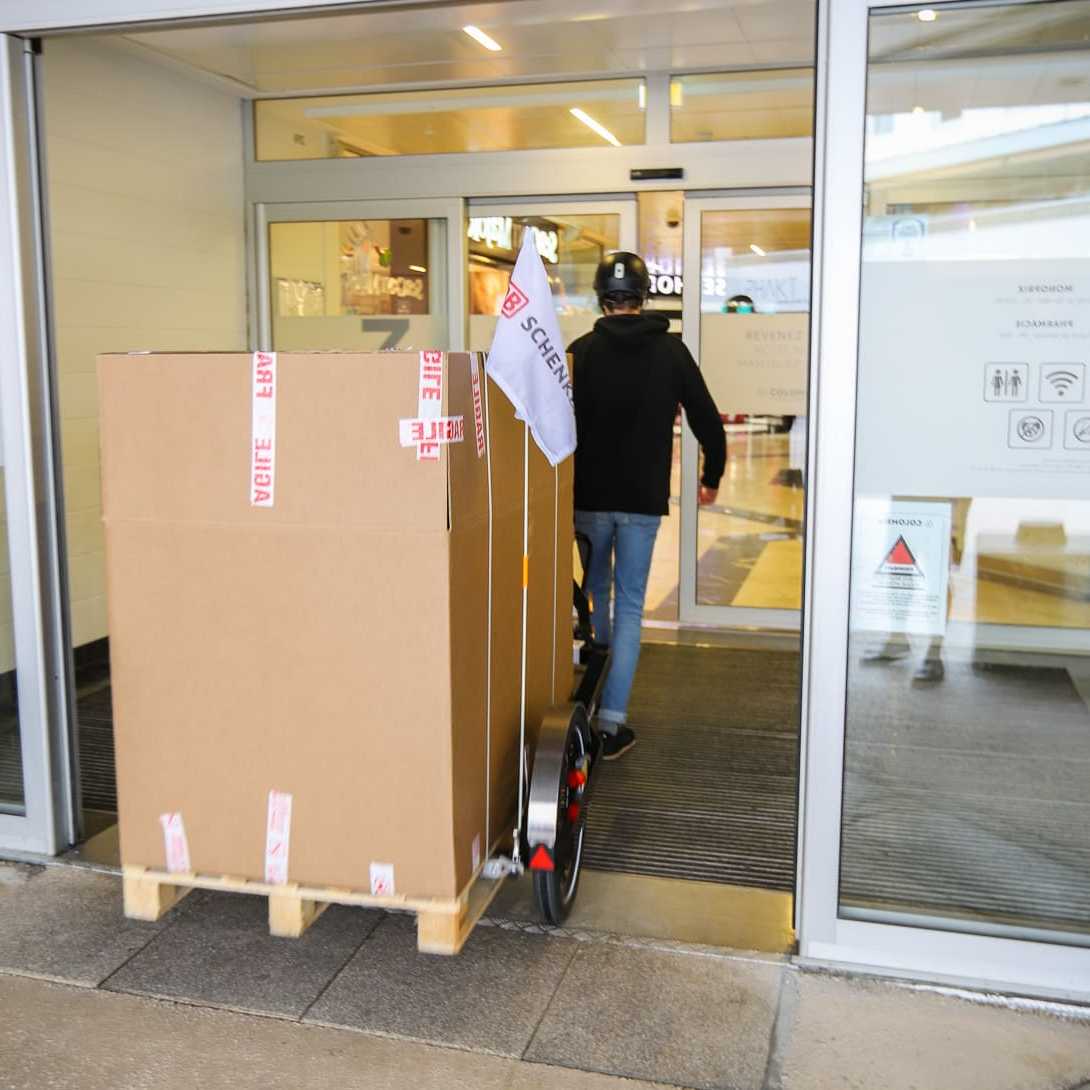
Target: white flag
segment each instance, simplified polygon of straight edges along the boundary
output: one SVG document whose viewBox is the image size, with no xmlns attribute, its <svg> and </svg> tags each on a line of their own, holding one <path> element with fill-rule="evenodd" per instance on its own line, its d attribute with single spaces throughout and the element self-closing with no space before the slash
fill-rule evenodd
<svg viewBox="0 0 1090 1090">
<path fill-rule="evenodd" d="M 559 332 L 554 306 L 545 268 L 536 247 L 533 230 L 526 228 L 523 233 L 521 248 L 502 307 L 485 370 L 504 391 L 515 407 L 517 417 L 527 422 L 535 440 L 552 465 L 558 464 L 576 449 L 576 434 L 571 382 L 567 366 L 566 349 Z"/>
</svg>

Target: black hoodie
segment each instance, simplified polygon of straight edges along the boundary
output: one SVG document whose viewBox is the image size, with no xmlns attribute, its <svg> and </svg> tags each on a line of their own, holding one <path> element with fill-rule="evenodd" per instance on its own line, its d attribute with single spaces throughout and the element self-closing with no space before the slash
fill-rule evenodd
<svg viewBox="0 0 1090 1090">
<path fill-rule="evenodd" d="M 673 443 L 673 427 L 679 403 L 684 409 L 690 425 L 704 452 L 703 485 L 717 489 L 725 467 L 726 443 L 721 418 L 696 363 L 680 339 L 668 333 L 669 320 L 659 313 L 612 315 L 597 320 L 593 331 L 577 339 L 569 349 L 573 356 L 573 382 L 578 444 L 575 455 L 575 509 L 591 511 L 618 511 L 651 515 L 668 514 Z"/>
</svg>

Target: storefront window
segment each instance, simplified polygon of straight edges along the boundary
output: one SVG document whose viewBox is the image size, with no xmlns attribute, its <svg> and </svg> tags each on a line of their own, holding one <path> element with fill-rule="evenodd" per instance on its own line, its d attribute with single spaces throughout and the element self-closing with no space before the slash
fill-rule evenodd
<svg viewBox="0 0 1090 1090">
<path fill-rule="evenodd" d="M 646 90 L 644 80 L 629 79 L 598 81 L 261 100 L 255 103 L 256 159 L 263 161 L 343 158 L 631 145 L 643 143 Z"/>
<path fill-rule="evenodd" d="M 671 141 L 677 143 L 751 139 L 768 139 L 812 136 L 814 74 L 811 68 L 791 69 L 676 76 L 670 81 Z"/>
<path fill-rule="evenodd" d="M 1081 943 L 1090 932 L 1090 805 L 1086 789 L 1090 759 L 1090 171 L 1089 1 L 939 10 L 930 23 L 902 11 L 871 17 L 845 781 L 840 901 L 844 917 L 899 920 L 968 931 L 1025 935 L 1064 932 Z"/>
</svg>

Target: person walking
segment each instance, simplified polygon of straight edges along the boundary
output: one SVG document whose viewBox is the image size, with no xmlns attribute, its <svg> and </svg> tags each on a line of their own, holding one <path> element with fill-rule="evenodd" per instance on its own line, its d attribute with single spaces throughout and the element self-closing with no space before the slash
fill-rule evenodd
<svg viewBox="0 0 1090 1090">
<path fill-rule="evenodd" d="M 636 253 L 609 253 L 596 271 L 594 287 L 603 314 L 592 331 L 571 343 L 577 440 L 574 470 L 576 530 L 590 539 L 591 555 L 587 580 L 592 606 L 592 627 L 596 642 L 611 646 L 611 664 L 597 716 L 605 760 L 615 759 L 635 745 L 635 733 L 626 725 L 628 703 L 640 652 L 641 629 L 650 563 L 661 517 L 669 513 L 674 424 L 680 404 L 705 455 L 698 497 L 701 505 L 714 504 L 728 454 L 722 420 L 697 365 L 680 339 L 671 335 L 666 316 L 642 311 L 651 286 L 646 265 Z"/>
</svg>

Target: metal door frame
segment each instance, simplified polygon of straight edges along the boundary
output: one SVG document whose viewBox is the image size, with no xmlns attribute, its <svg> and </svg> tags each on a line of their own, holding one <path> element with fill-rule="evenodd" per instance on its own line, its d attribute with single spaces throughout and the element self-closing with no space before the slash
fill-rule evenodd
<svg viewBox="0 0 1090 1090">
<path fill-rule="evenodd" d="M 0 191 L 8 200 L 8 214 L 0 218 L 0 405 L 5 509 L 10 567 L 13 637 L 24 798 L 23 813 L 0 812 L 0 844 L 6 851 L 53 854 L 75 839 L 79 823 L 78 782 L 73 774 L 75 738 L 70 736 L 71 699 L 67 686 L 71 663 L 67 616 L 61 592 L 65 568 L 64 530 L 58 519 L 62 497 L 53 376 L 49 365 L 50 331 L 47 299 L 44 290 L 47 250 L 43 203 L 44 174 L 38 130 L 36 51 L 31 43 L 5 35 L 0 50 L 0 120 L 9 128 L 0 146 Z"/>
<path fill-rule="evenodd" d="M 253 350 L 273 350 L 268 237 L 270 224 L 288 222 L 321 222 L 357 219 L 400 219 L 413 218 L 445 221 L 447 238 L 441 243 L 432 233 L 429 237 L 429 268 L 439 272 L 440 281 L 432 290 L 445 291 L 450 350 L 459 351 L 465 347 L 467 320 L 467 259 L 465 202 L 457 198 L 434 199 L 389 199 L 350 201 L 255 203 L 252 213 L 253 262 L 250 294 L 251 330 L 257 332 Z"/>
<path fill-rule="evenodd" d="M 704 605 L 697 602 L 698 501 L 697 497 L 698 444 L 686 420 L 682 428 L 679 558 L 679 615 L 681 623 L 736 628 L 762 628 L 789 632 L 799 630 L 801 610 Z M 700 359 L 702 221 L 704 212 L 744 210 L 812 208 L 809 190 L 779 190 L 766 195 L 686 194 L 684 206 L 683 280 L 687 288 L 683 297 L 683 340 L 699 365 Z"/>
</svg>

